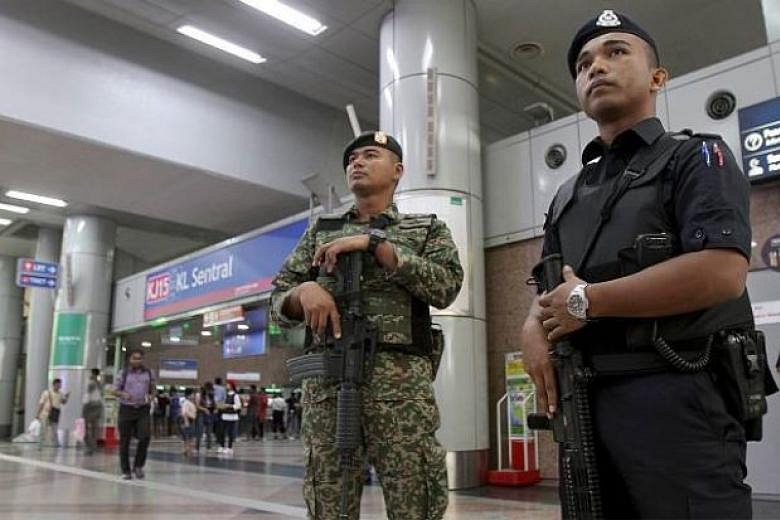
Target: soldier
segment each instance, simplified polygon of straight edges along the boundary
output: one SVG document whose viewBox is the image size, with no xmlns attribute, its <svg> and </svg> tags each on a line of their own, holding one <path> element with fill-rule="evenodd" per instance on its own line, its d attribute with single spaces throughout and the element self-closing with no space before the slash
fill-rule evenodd
<svg viewBox="0 0 780 520">
<path fill-rule="evenodd" d="M 363 442 L 357 453 L 358 463 L 349 477 L 348 518 L 358 519 L 365 461 L 374 465 L 382 486 L 389 519 L 441 519 L 447 506 L 445 452 L 434 436 L 441 423 L 431 384 L 436 374 L 431 361 L 429 304 L 442 309 L 454 301 L 462 285 L 463 272 L 449 228 L 433 215 L 401 214 L 393 202 L 394 191 L 404 171 L 401 147 L 394 138 L 379 131 L 361 134 L 347 146 L 342 157 L 348 184 L 356 202 L 342 215 L 320 217 L 317 223 L 309 227 L 273 283 L 276 288 L 272 296 L 272 316 L 281 326 L 293 326 L 305 321 L 314 339 L 306 352 L 322 351 L 322 338 L 331 332 L 337 339 L 341 336 L 340 312 L 328 285 L 311 277 L 312 266 L 332 273 L 341 254 L 363 251 L 362 301 L 366 316 L 378 328 L 378 353 L 363 393 Z M 342 492 L 339 453 L 334 444 L 336 424 L 336 384 L 318 377 L 302 380 L 302 432 L 306 461 L 304 495 L 310 519 L 338 519 Z"/>
</svg>

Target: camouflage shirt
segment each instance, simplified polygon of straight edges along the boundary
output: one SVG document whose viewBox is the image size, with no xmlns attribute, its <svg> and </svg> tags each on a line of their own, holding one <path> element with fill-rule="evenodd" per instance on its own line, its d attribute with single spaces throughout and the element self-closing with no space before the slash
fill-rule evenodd
<svg viewBox="0 0 780 520">
<path fill-rule="evenodd" d="M 362 288 L 365 292 L 364 309 L 368 319 L 378 323 L 384 331 L 379 343 L 410 343 L 411 337 L 408 328 L 396 326 L 396 321 L 405 322 L 394 309 L 403 307 L 397 296 L 407 293 L 436 308 L 445 308 L 455 300 L 463 281 L 463 272 L 452 236 L 445 223 L 429 215 L 400 214 L 394 203 L 383 212 L 390 221 L 385 229 L 388 243 L 395 249 L 398 267 L 391 273 L 386 272 L 369 253 L 364 253 Z M 339 230 L 315 232 L 314 226 L 310 225 L 274 280 L 275 289 L 271 298 L 271 319 L 281 326 L 297 326 L 301 323 L 282 314 L 283 299 L 297 286 L 311 279 L 310 270 L 317 247 L 341 237 L 365 234 L 368 224 L 356 222 L 357 212 L 354 206 L 343 215 L 346 223 Z M 424 359 L 392 352 L 381 352 L 376 358 L 372 389 L 381 395 L 419 394 L 424 372 L 428 371 L 427 382 L 430 386 L 430 364 Z M 329 291 L 330 286 L 319 279 L 319 283 Z"/>
</svg>

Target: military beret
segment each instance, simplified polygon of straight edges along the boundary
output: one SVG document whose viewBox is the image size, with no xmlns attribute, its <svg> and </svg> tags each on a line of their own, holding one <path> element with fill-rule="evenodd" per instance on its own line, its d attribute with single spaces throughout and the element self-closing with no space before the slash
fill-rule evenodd
<svg viewBox="0 0 780 520">
<path fill-rule="evenodd" d="M 568 50 L 567 59 L 570 72 L 573 78 L 576 78 L 576 71 L 575 67 L 577 59 L 582 48 L 587 42 L 594 38 L 603 34 L 616 32 L 633 34 L 648 43 L 655 53 L 656 60 L 658 60 L 658 51 L 654 40 L 646 31 L 627 17 L 612 10 L 604 10 L 600 15 L 590 20 L 578 30 Z"/>
<path fill-rule="evenodd" d="M 402 160 L 403 156 L 402 149 L 399 143 L 391 136 L 381 131 L 364 132 L 351 141 L 344 150 L 343 155 L 343 166 L 345 171 L 349 162 L 349 156 L 355 149 L 367 146 L 377 146 L 393 152 Z"/>
</svg>

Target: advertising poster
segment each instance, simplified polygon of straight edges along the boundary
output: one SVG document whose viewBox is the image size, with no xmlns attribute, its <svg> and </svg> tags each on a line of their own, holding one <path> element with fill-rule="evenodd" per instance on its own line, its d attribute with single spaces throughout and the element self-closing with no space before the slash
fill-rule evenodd
<svg viewBox="0 0 780 520">
<path fill-rule="evenodd" d="M 523 438 L 526 434 L 526 423 L 525 414 L 534 410 L 534 404 L 532 400 L 525 403 L 525 410 L 523 406 L 526 399 L 533 391 L 533 385 L 530 377 L 525 371 L 522 359 L 522 355 L 520 352 L 506 353 L 505 362 L 506 391 L 508 396 L 509 406 L 510 428 L 510 437 L 516 438 L 518 437 Z"/>
</svg>

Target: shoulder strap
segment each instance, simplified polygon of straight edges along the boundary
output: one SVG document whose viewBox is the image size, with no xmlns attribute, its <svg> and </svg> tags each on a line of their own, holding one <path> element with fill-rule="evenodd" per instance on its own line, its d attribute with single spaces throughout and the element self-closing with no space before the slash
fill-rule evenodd
<svg viewBox="0 0 780 520">
<path fill-rule="evenodd" d="M 680 139 L 675 136 L 678 134 L 664 133 L 652 145 L 641 148 L 633 157 L 622 174 L 615 179 L 612 191 L 603 206 L 597 223 L 587 243 L 585 251 L 575 272 L 582 271 L 604 226 L 609 220 L 616 204 L 632 183 L 636 182 L 648 174 L 652 170 L 654 176 L 663 169 L 679 146 L 686 138 Z"/>
</svg>

